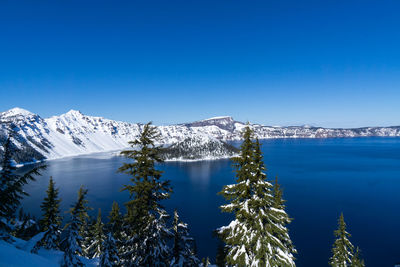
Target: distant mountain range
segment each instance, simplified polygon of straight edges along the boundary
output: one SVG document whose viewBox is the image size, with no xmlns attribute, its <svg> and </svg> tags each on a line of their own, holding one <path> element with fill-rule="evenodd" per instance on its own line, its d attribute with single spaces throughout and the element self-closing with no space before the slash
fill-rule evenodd
<svg viewBox="0 0 400 267">
<path fill-rule="evenodd" d="M 99 117 L 85 115 L 78 111 L 72 110 L 62 115 L 44 119 L 38 115 L 20 108 L 14 108 L 0 113 L 0 142 L 4 141 L 8 135 L 9 129 L 13 129 L 15 133 L 12 139 L 15 153 L 14 158 L 16 163 L 32 162 L 47 159 L 52 159 L 96 152 L 119 150 L 127 148 L 129 142 L 137 137 L 143 125 L 139 123 L 130 123 L 111 120 Z M 174 158 L 189 159 L 202 159 L 228 157 L 233 152 L 225 146 L 223 142 L 241 140 L 241 133 L 246 123 L 235 121 L 232 117 L 224 116 L 188 123 L 165 126 L 157 126 L 161 134 L 160 144 L 171 147 L 170 153 L 174 154 Z M 368 127 L 349 129 L 338 129 L 304 126 L 292 126 L 288 127 L 266 126 L 258 124 L 249 124 L 259 139 L 276 138 L 326 138 L 349 137 L 380 136 L 400 136 L 400 126 L 386 127 Z M 185 150 L 187 154 L 183 158 L 175 152 Z M 191 145 L 194 153 L 188 153 Z"/>
</svg>

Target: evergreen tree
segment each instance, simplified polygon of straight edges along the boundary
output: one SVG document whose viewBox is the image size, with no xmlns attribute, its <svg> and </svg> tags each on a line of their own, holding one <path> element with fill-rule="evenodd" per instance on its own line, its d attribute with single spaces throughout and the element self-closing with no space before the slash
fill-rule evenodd
<svg viewBox="0 0 400 267">
<path fill-rule="evenodd" d="M 43 217 L 40 223 L 41 229 L 46 232 L 43 237 L 35 246 L 31 252 L 35 252 L 41 247 L 48 249 L 58 249 L 58 243 L 61 231 L 60 230 L 62 219 L 60 215 L 60 210 L 59 208 L 61 200 L 58 197 L 58 189 L 56 189 L 52 177 L 50 177 L 49 185 L 47 191 L 46 190 L 47 195 L 44 199 L 43 203 L 41 204 L 41 208 L 43 213 Z"/>
<path fill-rule="evenodd" d="M 77 266 L 83 266 L 83 265 L 78 255 L 82 255 L 82 250 L 81 246 L 82 242 L 82 238 L 79 233 L 82 226 L 81 214 L 86 212 L 86 205 L 87 201 L 85 198 L 88 191 L 81 187 L 78 193 L 78 197 L 77 201 L 74 206 L 70 209 L 71 219 L 69 223 L 67 224 L 63 240 L 61 242 L 61 247 L 64 251 L 64 256 L 60 265 L 64 267 Z"/>
<path fill-rule="evenodd" d="M 134 245 L 135 253 L 131 260 L 131 265 L 136 266 L 168 266 L 171 253 L 170 249 L 167 243 L 168 239 L 170 239 L 172 235 L 168 229 L 166 225 L 166 220 L 169 216 L 167 214 L 164 210 L 158 210 L 158 217 L 150 220 L 148 225 L 142 229 L 144 234 L 138 235 L 134 239 Z"/>
<path fill-rule="evenodd" d="M 81 202 L 79 202 L 79 212 L 78 216 L 81 223 L 80 229 L 79 230 L 82 237 L 86 236 L 88 235 L 87 231 L 88 233 L 89 226 L 88 226 L 90 218 L 88 214 L 88 212 L 93 209 L 88 205 L 89 201 L 85 198 L 87 194 L 88 190 L 81 186 L 78 192 L 78 198 L 83 197 Z"/>
<path fill-rule="evenodd" d="M 113 234 L 117 240 L 120 240 L 121 238 L 122 233 L 123 217 L 120 211 L 120 209 L 118 203 L 114 201 L 112 205 L 112 208 L 108 217 L 109 219 L 109 227 L 110 227 Z"/>
<path fill-rule="evenodd" d="M 187 224 L 180 221 L 179 216 L 177 210 L 175 210 L 174 213 L 173 228 L 174 242 L 172 258 L 171 262 L 171 266 L 181 266 L 179 267 L 188 266 L 199 266 L 200 261 L 194 253 L 193 243 L 194 239 L 189 236 Z"/>
<path fill-rule="evenodd" d="M 78 198 L 80 201 L 76 203 L 80 206 L 75 206 L 71 208 L 69 212 L 72 214 L 76 208 L 78 211 L 77 215 L 79 222 L 79 234 L 82 239 L 80 242 L 80 245 L 82 249 L 81 256 L 87 256 L 86 254 L 88 246 L 93 242 L 93 238 L 90 232 L 95 223 L 93 221 L 88 215 L 88 211 L 92 210 L 92 208 L 88 206 L 88 201 L 86 197 L 88 190 L 81 186 L 78 192 Z"/>
<path fill-rule="evenodd" d="M 92 241 L 87 248 L 86 255 L 90 258 L 100 257 L 102 250 L 102 245 L 104 241 L 105 237 L 103 232 L 103 228 L 104 224 L 102 223 L 101 214 L 101 210 L 99 209 L 96 223 L 94 225 L 93 229 L 90 233 L 90 236 L 91 234 L 93 240 Z"/>
<path fill-rule="evenodd" d="M 97 220 L 94 218 L 90 216 L 82 223 L 84 223 L 80 230 L 80 235 L 82 236 L 83 240 L 81 244 L 83 255 L 84 256 L 88 258 L 92 258 L 93 255 L 90 252 L 89 248 L 95 240 L 95 236 L 94 234 L 96 230 L 96 224 Z"/>
<path fill-rule="evenodd" d="M 99 266 L 104 267 L 111 267 L 118 266 L 119 264 L 118 249 L 117 251 L 116 241 L 113 236 L 111 231 L 109 231 L 106 235 L 106 237 L 103 242 L 102 245 L 102 252 L 100 258 Z"/>
<path fill-rule="evenodd" d="M 51 249 L 55 250 L 59 248 L 59 243 L 61 231 L 60 231 L 59 227 L 54 224 L 50 224 L 44 234 L 43 238 L 36 243 L 31 252 L 36 254 L 38 250 L 42 247 L 46 249 Z"/>
<path fill-rule="evenodd" d="M 277 219 L 284 213 L 284 210 L 275 208 L 272 192 L 272 184 L 266 180 L 265 169 L 260 148 L 259 141 L 252 142 L 253 133 L 250 128 L 246 127 L 243 134 L 244 140 L 241 146 L 240 155 L 233 159 L 236 172 L 236 184 L 226 185 L 220 193 L 231 203 L 221 206 L 222 211 L 234 213 L 236 218 L 227 226 L 221 227 L 218 231 L 223 241 L 227 244 L 228 252 L 226 259 L 228 265 L 241 266 L 295 266 L 292 250 L 288 250 L 278 237 L 284 235 L 287 230 L 282 228 L 282 226 Z"/>
<path fill-rule="evenodd" d="M 338 229 L 334 233 L 335 237 L 337 238 L 334 243 L 332 250 L 333 255 L 329 262 L 332 267 L 347 267 L 351 265 L 351 260 L 353 256 L 353 251 L 354 247 L 349 240 L 350 234 L 346 230 L 346 226 L 342 212 L 338 221 Z"/>
<path fill-rule="evenodd" d="M 29 182 L 35 180 L 34 175 L 40 175 L 40 171 L 44 169 L 45 165 L 38 166 L 25 173 L 21 175 L 16 173 L 16 169 L 13 165 L 12 161 L 11 136 L 9 136 L 6 141 L 3 145 L 3 154 L 2 161 L 0 164 L 1 169 L 0 174 L 0 238 L 5 238 L 8 236 L 7 232 L 11 230 L 8 229 L 7 222 L 11 219 L 15 218 L 15 214 L 17 210 L 20 205 L 20 202 L 23 197 L 29 195 L 23 190 L 23 186 Z"/>
<path fill-rule="evenodd" d="M 126 240 L 124 241 L 121 259 L 126 266 L 136 265 L 147 266 L 164 266 L 168 265 L 169 253 L 169 248 L 165 245 L 171 234 L 166 226 L 167 215 L 159 201 L 169 198 L 170 192 L 172 191 L 169 185 L 169 181 L 160 181 L 162 171 L 155 169 L 155 164 L 162 161 L 160 155 L 161 147 L 155 145 L 155 141 L 159 138 L 159 134 L 154 126 L 149 123 L 144 126 L 138 139 L 130 142 L 130 145 L 136 149 L 120 152 L 126 157 L 134 161 L 131 163 L 125 163 L 118 171 L 128 174 L 132 176 L 131 180 L 132 184 L 124 186 L 123 190 L 128 190 L 132 199 L 126 203 L 127 214 L 124 220 L 124 232 L 126 236 Z"/>
<path fill-rule="evenodd" d="M 284 203 L 286 202 L 282 197 L 283 193 L 278 182 L 278 178 L 276 177 L 273 189 L 273 194 L 274 200 L 273 209 L 280 211 L 276 214 L 278 215 L 275 219 L 276 224 L 279 225 L 279 231 L 274 234 L 279 239 L 283 246 L 283 250 L 288 252 L 291 255 L 297 253 L 297 251 L 294 247 L 290 238 L 286 225 L 290 223 L 292 220 L 285 211 L 285 207 Z M 276 263 L 279 264 L 279 259 Z M 294 260 L 294 258 L 292 255 L 292 260 Z"/>
<path fill-rule="evenodd" d="M 353 267 L 365 267 L 364 259 L 363 261 L 360 257 L 360 251 L 358 247 L 357 246 L 356 251 L 351 260 L 352 261 L 350 266 Z"/>
<path fill-rule="evenodd" d="M 55 225 L 59 227 L 61 226 L 62 219 L 60 215 L 60 203 L 61 201 L 58 196 L 59 192 L 59 188 L 55 188 L 55 184 L 52 177 L 50 177 L 49 184 L 47 191 L 46 190 L 47 195 L 44 199 L 44 200 L 40 207 L 43 213 L 43 217 L 41 221 L 40 222 L 41 227 L 44 231 L 48 230 L 51 225 Z"/>
<path fill-rule="evenodd" d="M 221 241 L 219 240 L 217 248 L 216 259 L 216 265 L 219 267 L 225 267 L 226 265 L 226 258 L 225 260 L 227 253 L 227 249 Z"/>
</svg>

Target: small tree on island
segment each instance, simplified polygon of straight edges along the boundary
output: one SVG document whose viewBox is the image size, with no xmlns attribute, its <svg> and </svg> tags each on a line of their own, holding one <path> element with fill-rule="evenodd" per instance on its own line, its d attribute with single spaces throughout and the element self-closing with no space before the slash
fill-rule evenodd
<svg viewBox="0 0 400 267">
<path fill-rule="evenodd" d="M 159 132 L 148 122 L 143 128 L 138 139 L 128 143 L 135 149 L 121 152 L 122 155 L 134 161 L 131 163 L 125 163 L 118 171 L 132 176 L 131 180 L 132 184 L 125 185 L 122 190 L 127 190 L 130 194 L 131 200 L 125 203 L 127 210 L 127 214 L 124 219 L 124 225 L 123 227 L 126 238 L 123 245 L 123 250 L 121 256 L 121 260 L 125 266 L 165 266 L 169 265 L 170 251 L 166 241 L 172 236 L 166 225 L 166 220 L 168 216 L 159 201 L 169 198 L 172 191 L 168 181 L 161 181 L 162 171 L 156 169 L 155 164 L 163 161 L 160 156 L 161 147 L 154 144 L 159 138 Z"/>
<path fill-rule="evenodd" d="M 233 159 L 236 172 L 236 184 L 226 185 L 220 193 L 231 203 L 221 206 L 223 212 L 234 213 L 235 219 L 227 226 L 222 227 L 218 229 L 218 233 L 227 246 L 227 252 L 226 261 L 228 265 L 239 266 L 295 266 L 293 254 L 294 250 L 284 244 L 281 238 L 287 236 L 287 230 L 284 226 L 281 220 L 283 214 L 286 214 L 284 210 L 275 206 L 272 190 L 273 185 L 266 180 L 265 169 L 260 148 L 259 141 L 252 142 L 253 133 L 248 125 L 244 130 L 243 136 L 244 140 L 241 146 L 240 155 Z"/>
</svg>

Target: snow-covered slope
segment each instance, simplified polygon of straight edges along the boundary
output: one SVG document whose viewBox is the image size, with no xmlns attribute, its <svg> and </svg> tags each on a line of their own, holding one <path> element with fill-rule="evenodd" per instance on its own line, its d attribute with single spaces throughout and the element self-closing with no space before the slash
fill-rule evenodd
<svg viewBox="0 0 400 267">
<path fill-rule="evenodd" d="M 101 117 L 87 116 L 78 111 L 72 110 L 62 115 L 44 119 L 39 116 L 21 108 L 16 108 L 0 113 L 0 142 L 4 141 L 10 129 L 14 130 L 15 134 L 12 139 L 15 152 L 14 158 L 17 163 L 46 159 L 54 159 L 62 157 L 106 151 L 120 150 L 128 147 L 128 142 L 136 138 L 143 124 L 130 123 L 106 119 Z M 231 117 L 224 116 L 184 124 L 165 126 L 157 126 L 161 134 L 160 144 L 171 145 L 188 139 L 197 140 L 221 140 L 225 141 L 240 140 L 242 130 L 247 124 L 236 121 Z M 250 123 L 250 127 L 254 129 L 256 137 L 260 139 L 273 138 L 314 138 L 337 137 L 380 136 L 400 136 L 400 127 L 371 127 L 352 129 L 331 129 L 315 127 L 298 126 L 292 127 L 273 127 Z"/>
<path fill-rule="evenodd" d="M 60 266 L 60 262 L 63 256 L 63 252 L 60 251 L 40 249 L 37 255 L 32 253 L 28 250 L 30 241 L 27 241 L 16 238 L 13 238 L 13 243 L 9 243 L 2 240 L 0 240 L 0 266 L 21 267 L 56 267 Z M 84 266 L 91 267 L 98 266 L 98 258 L 92 259 L 88 259 L 81 256 L 81 260 Z"/>
</svg>

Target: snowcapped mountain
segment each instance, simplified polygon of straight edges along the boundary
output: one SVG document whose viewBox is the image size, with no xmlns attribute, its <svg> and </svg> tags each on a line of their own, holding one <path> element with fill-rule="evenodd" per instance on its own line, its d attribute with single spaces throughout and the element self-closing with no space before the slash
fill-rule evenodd
<svg viewBox="0 0 400 267">
<path fill-rule="evenodd" d="M 0 142 L 4 141 L 11 128 L 15 133 L 12 139 L 15 152 L 14 158 L 17 163 L 24 162 L 30 162 L 45 159 L 52 159 L 83 154 L 124 149 L 128 147 L 128 142 L 136 138 L 140 131 L 142 124 L 124 122 L 111 120 L 100 117 L 88 116 L 78 111 L 72 110 L 62 115 L 44 119 L 39 116 L 21 108 L 13 108 L 13 109 L 0 113 Z M 242 131 L 246 124 L 234 120 L 231 116 L 217 117 L 190 123 L 158 127 L 162 137 L 160 143 L 164 145 L 170 145 L 179 143 L 187 145 L 198 145 L 205 141 L 213 143 L 219 140 L 226 141 L 240 140 Z M 394 127 L 370 127 L 351 129 L 334 129 L 304 126 L 282 127 L 274 127 L 255 124 L 249 124 L 259 139 L 274 138 L 316 138 L 339 137 L 382 136 L 400 136 L 400 126 Z M 211 150 L 208 155 L 202 154 L 205 159 L 211 155 Z M 197 140 L 191 143 L 187 140 Z"/>
</svg>

